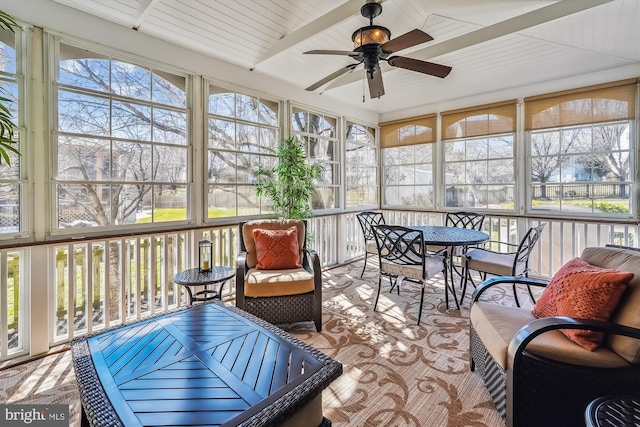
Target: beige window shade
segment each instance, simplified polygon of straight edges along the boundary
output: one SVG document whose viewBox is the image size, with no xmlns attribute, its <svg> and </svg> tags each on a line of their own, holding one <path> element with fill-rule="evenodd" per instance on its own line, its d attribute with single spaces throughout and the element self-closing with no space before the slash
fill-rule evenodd
<svg viewBox="0 0 640 427">
<path fill-rule="evenodd" d="M 502 102 L 449 111 L 442 112 L 443 139 L 448 139 L 463 138 L 515 132 L 516 126 L 516 99 Z"/>
<path fill-rule="evenodd" d="M 381 123 L 381 148 L 386 148 L 427 143 L 432 143 L 436 141 L 436 113 L 428 115 L 393 121 Z"/>
<path fill-rule="evenodd" d="M 539 129 L 604 122 L 618 120 L 633 119 L 635 112 L 635 95 L 637 79 L 632 79 L 543 95 L 525 98 L 525 130 Z"/>
</svg>

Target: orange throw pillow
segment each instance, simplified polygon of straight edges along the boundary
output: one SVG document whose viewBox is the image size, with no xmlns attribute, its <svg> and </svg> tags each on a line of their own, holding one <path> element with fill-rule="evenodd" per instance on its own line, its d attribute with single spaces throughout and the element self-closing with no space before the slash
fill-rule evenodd
<svg viewBox="0 0 640 427">
<path fill-rule="evenodd" d="M 300 263 L 300 251 L 297 232 L 297 227 L 293 226 L 286 230 L 276 230 L 254 229 L 253 233 L 256 249 L 257 263 L 256 268 L 268 270 L 281 269 L 290 269 L 303 267 Z"/>
<path fill-rule="evenodd" d="M 554 276 L 536 303 L 533 309 L 533 314 L 538 317 L 564 316 L 579 318 L 607 321 L 617 306 L 620 298 L 629 283 L 634 277 L 633 273 L 601 268 L 590 264 L 579 258 L 575 258 L 563 266 Z M 604 337 L 604 333 L 585 330 L 568 329 L 560 331 L 571 340 L 588 350 L 593 351 L 599 348 Z"/>
</svg>

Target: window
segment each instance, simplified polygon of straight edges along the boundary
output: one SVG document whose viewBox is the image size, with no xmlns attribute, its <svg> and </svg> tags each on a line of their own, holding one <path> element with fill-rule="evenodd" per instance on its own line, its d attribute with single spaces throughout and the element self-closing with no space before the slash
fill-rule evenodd
<svg viewBox="0 0 640 427">
<path fill-rule="evenodd" d="M 383 166 L 383 195 L 382 206 L 387 207 L 411 207 L 429 209 L 435 209 L 433 171 L 433 153 L 436 137 L 436 114 L 426 115 L 397 121 L 381 123 L 381 142 Z"/>
<path fill-rule="evenodd" d="M 19 143 L 12 146 L 21 151 L 20 145 L 24 134 L 23 118 L 20 114 L 20 108 L 22 103 L 23 85 L 23 79 L 20 56 L 20 51 L 22 31 L 17 28 L 15 33 L 8 30 L 0 29 L 0 97 L 7 99 L 1 103 L 8 109 L 12 122 L 18 126 L 14 131 L 14 140 Z M 21 218 L 26 217 L 20 213 L 27 208 L 23 194 L 26 187 L 23 170 L 24 156 L 19 156 L 7 150 L 10 161 L 10 166 L 3 158 L 0 167 L 0 234 L 12 238 L 16 233 L 20 233 L 26 225 L 22 223 Z"/>
<path fill-rule="evenodd" d="M 346 167 L 346 207 L 373 206 L 378 206 L 378 192 L 379 184 L 377 148 L 375 139 L 376 129 L 348 121 L 346 127 L 346 155 L 345 159 Z"/>
<path fill-rule="evenodd" d="M 516 124 L 516 104 L 514 100 L 502 103 L 482 106 L 442 113 L 444 162 L 444 206 L 450 208 L 474 208 L 504 210 L 515 210 L 515 164 L 514 139 Z"/>
<path fill-rule="evenodd" d="M 214 85 L 209 85 L 207 127 L 208 125 L 208 141 L 207 194 L 208 218 L 244 216 L 271 213 L 272 209 L 257 198 L 254 182 L 255 163 L 259 163 L 269 169 L 277 164 L 277 149 L 279 142 L 279 102 L 234 92 Z"/>
<path fill-rule="evenodd" d="M 319 210 L 340 208 L 339 192 L 340 188 L 340 149 L 337 131 L 337 118 L 293 107 L 291 122 L 292 133 L 305 143 L 308 161 L 320 163 L 324 169 L 321 177 L 316 184 L 316 194 L 312 199 L 312 210 Z"/>
<path fill-rule="evenodd" d="M 57 208 L 57 228 L 125 226 L 134 224 L 189 220 L 188 204 L 191 187 L 189 180 L 188 162 L 190 145 L 188 131 L 189 116 L 186 97 L 186 77 L 123 60 L 60 42 L 57 79 L 57 172 L 55 176 Z"/>
<path fill-rule="evenodd" d="M 529 140 L 530 160 L 530 210 L 535 211 L 552 211 L 578 215 L 615 215 L 632 216 L 634 201 L 634 149 L 631 142 L 632 121 L 635 110 L 635 80 L 626 81 L 528 98 L 525 99 L 525 121 Z"/>
</svg>

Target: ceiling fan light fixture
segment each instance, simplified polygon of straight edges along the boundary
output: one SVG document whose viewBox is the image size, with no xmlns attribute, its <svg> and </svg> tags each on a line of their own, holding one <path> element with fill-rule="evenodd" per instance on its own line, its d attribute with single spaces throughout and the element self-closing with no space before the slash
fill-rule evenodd
<svg viewBox="0 0 640 427">
<path fill-rule="evenodd" d="M 388 42 L 391 38 L 391 33 L 387 28 L 376 25 L 371 25 L 369 26 L 363 27 L 355 31 L 352 36 L 352 40 L 356 49 L 362 46 L 370 44 L 376 44 L 380 45 Z"/>
</svg>

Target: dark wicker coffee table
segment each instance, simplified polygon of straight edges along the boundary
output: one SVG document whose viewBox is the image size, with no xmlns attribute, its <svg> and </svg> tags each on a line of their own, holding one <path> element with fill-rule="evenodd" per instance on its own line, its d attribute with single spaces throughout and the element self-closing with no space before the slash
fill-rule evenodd
<svg viewBox="0 0 640 427">
<path fill-rule="evenodd" d="M 82 424 L 94 426 L 189 425 L 254 426 L 280 425 L 313 400 L 343 371 L 341 364 L 282 330 L 243 311 L 215 300 L 208 303 L 194 306 L 89 336 L 77 338 L 72 341 L 73 361 L 82 404 Z M 316 411 L 322 425 L 331 425 L 329 421 Z"/>
</svg>

